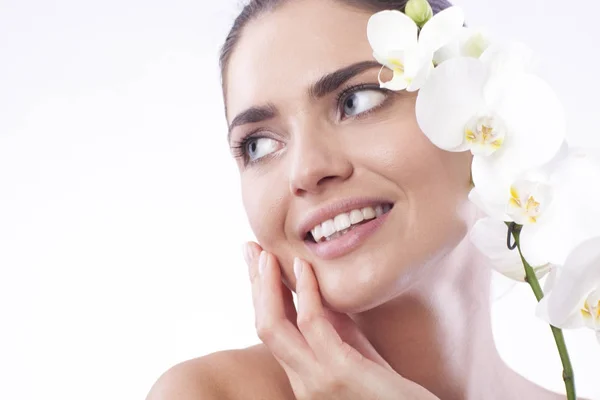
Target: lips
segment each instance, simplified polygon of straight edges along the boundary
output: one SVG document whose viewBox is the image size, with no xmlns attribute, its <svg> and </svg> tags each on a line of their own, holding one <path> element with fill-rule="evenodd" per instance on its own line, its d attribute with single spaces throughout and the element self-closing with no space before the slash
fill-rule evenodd
<svg viewBox="0 0 600 400">
<path fill-rule="evenodd" d="M 349 213 L 353 210 L 363 209 L 367 207 L 374 207 L 378 205 L 388 205 L 393 206 L 394 202 L 388 199 L 382 198 L 348 198 L 325 206 L 309 213 L 307 217 L 302 221 L 297 230 L 299 238 L 305 240 L 308 234 L 315 227 L 344 213 Z M 329 235 L 334 232 L 327 232 Z"/>
<path fill-rule="evenodd" d="M 328 205 L 309 214 L 298 228 L 298 234 L 308 249 L 321 259 L 330 259 L 342 256 L 358 247 L 380 228 L 389 218 L 394 208 L 394 203 L 388 199 L 380 198 L 351 198 Z M 357 215 L 357 210 L 370 209 L 371 214 L 374 209 L 378 209 L 377 214 L 360 219 Z M 320 238 L 318 242 L 314 240 L 313 234 Z M 351 214 L 354 214 L 349 222 L 348 218 Z M 383 212 L 384 207 L 387 212 Z"/>
<path fill-rule="evenodd" d="M 387 213 L 361 224 L 357 224 L 350 230 L 340 236 L 331 239 L 327 241 L 322 241 L 317 243 L 312 240 L 305 240 L 304 244 L 314 255 L 323 260 L 331 260 L 348 254 L 358 248 L 375 235 L 394 214 L 394 206 Z"/>
<path fill-rule="evenodd" d="M 342 213 L 318 225 L 309 232 L 304 240 L 311 240 L 317 243 L 330 240 L 338 237 L 352 230 L 357 226 L 367 223 L 371 220 L 380 216 L 388 212 L 393 206 L 393 204 L 380 204 L 374 206 L 366 207 L 359 209 L 354 209 L 348 213 Z"/>
</svg>

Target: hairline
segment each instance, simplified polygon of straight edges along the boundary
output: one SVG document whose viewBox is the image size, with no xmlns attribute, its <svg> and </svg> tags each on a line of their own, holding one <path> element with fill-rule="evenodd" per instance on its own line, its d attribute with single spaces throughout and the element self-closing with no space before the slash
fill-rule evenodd
<svg viewBox="0 0 600 400">
<path fill-rule="evenodd" d="M 233 39 L 232 45 L 228 46 L 229 43 L 225 42 L 221 50 L 221 54 L 219 61 L 221 76 L 222 95 L 226 119 L 227 117 L 227 99 L 226 95 L 227 89 L 227 82 L 226 77 L 230 59 L 248 25 L 265 16 L 274 12 L 290 1 L 298 1 L 296 0 L 273 0 L 273 3 L 268 4 L 265 9 L 260 10 L 250 17 L 237 32 L 237 38 Z M 341 5 L 360 11 L 367 11 L 376 12 L 387 8 L 361 3 L 361 0 L 331 0 Z M 389 9 L 404 9 L 405 3 L 409 0 L 403 0 L 400 7 L 394 7 L 390 5 Z"/>
<path fill-rule="evenodd" d="M 219 60 L 223 103 L 226 119 L 228 114 L 227 105 L 227 81 L 226 77 L 230 59 L 236 48 L 248 25 L 260 18 L 275 11 L 290 1 L 299 1 L 297 0 L 262 0 L 266 3 L 259 3 L 258 0 L 250 0 L 249 4 L 242 9 L 229 32 L 221 49 Z M 404 11 L 406 4 L 409 0 L 388 0 L 383 4 L 376 4 L 374 0 L 330 0 L 347 7 L 360 11 L 367 11 L 376 12 L 389 9 Z M 433 13 L 436 14 L 453 5 L 449 0 L 428 0 L 433 9 Z M 239 20 L 246 14 L 246 19 Z"/>
</svg>

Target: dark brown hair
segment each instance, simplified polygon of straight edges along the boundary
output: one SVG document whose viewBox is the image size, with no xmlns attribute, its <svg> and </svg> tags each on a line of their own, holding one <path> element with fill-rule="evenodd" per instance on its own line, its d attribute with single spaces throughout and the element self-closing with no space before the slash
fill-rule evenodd
<svg viewBox="0 0 600 400">
<path fill-rule="evenodd" d="M 277 7 L 291 0 L 250 0 L 235 20 L 222 48 L 220 58 L 220 64 L 223 87 L 223 92 L 225 92 L 225 82 L 224 78 L 230 57 L 242 33 L 244 28 L 248 23 L 262 14 L 273 10 Z M 347 5 L 361 9 L 376 12 L 388 9 L 394 9 L 403 11 L 408 0 L 335 0 Z M 428 0 L 435 14 L 451 6 L 451 3 L 447 0 Z"/>
</svg>

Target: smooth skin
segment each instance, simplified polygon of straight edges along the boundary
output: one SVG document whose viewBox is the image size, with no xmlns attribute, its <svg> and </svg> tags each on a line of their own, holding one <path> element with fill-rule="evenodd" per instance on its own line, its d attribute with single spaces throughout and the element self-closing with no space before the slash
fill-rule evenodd
<svg viewBox="0 0 600 400">
<path fill-rule="evenodd" d="M 323 308 L 317 280 L 310 265 L 299 259 L 294 260 L 294 269 L 297 274 L 296 289 L 298 296 L 298 311 L 294 305 L 291 292 L 282 284 L 280 268 L 274 256 L 260 249 L 257 245 L 251 244 L 247 247 L 246 254 L 252 284 L 253 302 L 256 311 L 256 326 L 259 337 L 268 347 L 287 374 L 296 399 L 326 399 L 337 400 L 368 399 L 395 400 L 399 398 L 433 400 L 438 399 L 419 385 L 400 376 L 379 354 L 349 316 Z"/>
<path fill-rule="evenodd" d="M 269 106 L 271 117 L 260 121 L 253 119 L 231 129 L 229 139 L 240 173 L 244 207 L 258 243 L 251 243 L 248 257 L 258 336 L 263 343 L 249 348 L 219 352 L 180 364 L 167 371 L 152 388 L 147 400 L 178 399 L 223 399 L 227 400 L 324 399 L 504 400 L 517 399 L 556 400 L 565 398 L 532 383 L 509 368 L 499 356 L 492 336 L 489 297 L 491 270 L 466 237 L 478 214 L 466 198 L 470 189 L 470 153 L 448 153 L 432 145 L 420 130 L 415 117 L 416 93 L 380 91 L 377 66 L 359 71 L 329 93 L 315 94 L 315 84 L 325 76 L 353 64 L 374 60 L 366 35 L 367 22 L 372 13 L 331 0 L 293 0 L 249 23 L 232 55 L 225 77 L 225 97 L 228 125 L 248 108 Z M 297 229 L 307 214 L 343 199 L 366 196 L 382 198 L 394 204 L 385 224 L 353 251 L 333 259 L 321 259 L 307 248 Z M 294 275 L 294 259 L 300 258 L 303 272 L 297 281 Z M 260 255 L 264 249 L 265 271 L 258 274 Z M 294 310 L 291 289 L 297 293 L 299 309 Z"/>
</svg>

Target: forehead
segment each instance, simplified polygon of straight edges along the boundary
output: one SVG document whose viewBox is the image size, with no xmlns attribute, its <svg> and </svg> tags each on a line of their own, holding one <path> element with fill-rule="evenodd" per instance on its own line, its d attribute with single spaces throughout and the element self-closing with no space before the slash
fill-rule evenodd
<svg viewBox="0 0 600 400">
<path fill-rule="evenodd" d="M 353 63 L 373 59 L 372 51 L 366 36 L 367 23 L 372 12 L 354 8 L 333 0 L 292 0 L 273 11 L 264 14 L 247 25 L 231 56 L 226 74 L 227 89 L 226 94 L 228 115 L 230 119 L 243 109 L 271 102 L 275 104 L 297 97 L 306 96 L 307 88 L 324 74 L 329 73 Z"/>
</svg>

